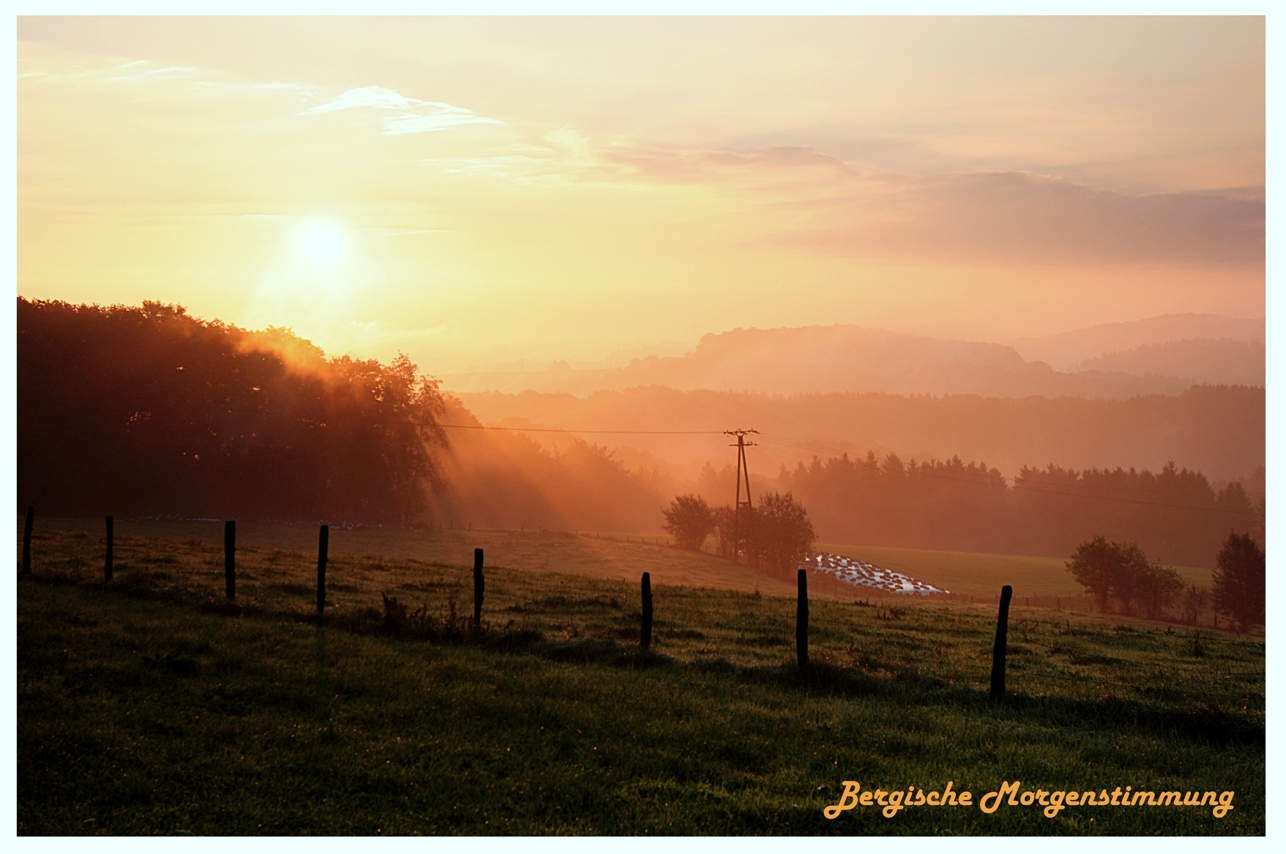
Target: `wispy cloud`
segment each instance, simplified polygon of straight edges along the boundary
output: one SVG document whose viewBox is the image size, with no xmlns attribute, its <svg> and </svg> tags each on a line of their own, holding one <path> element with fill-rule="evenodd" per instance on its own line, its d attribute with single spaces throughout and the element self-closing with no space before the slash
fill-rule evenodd
<svg viewBox="0 0 1286 854">
<path fill-rule="evenodd" d="M 423 101 L 406 97 L 394 90 L 376 86 L 349 90 L 330 100 L 307 109 L 300 115 L 317 115 L 355 109 L 380 114 L 373 120 L 383 126 L 383 135 L 394 135 L 431 132 L 467 125 L 490 124 L 504 124 L 500 120 L 478 115 L 467 109 L 440 102 Z"/>
</svg>

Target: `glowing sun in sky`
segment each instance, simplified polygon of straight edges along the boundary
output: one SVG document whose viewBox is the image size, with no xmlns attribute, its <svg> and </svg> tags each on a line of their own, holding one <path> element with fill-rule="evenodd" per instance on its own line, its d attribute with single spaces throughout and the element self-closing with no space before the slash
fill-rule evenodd
<svg viewBox="0 0 1286 854">
<path fill-rule="evenodd" d="M 312 263 L 321 266 L 329 266 L 342 258 L 346 250 L 346 243 L 340 231 L 329 225 L 315 224 L 306 227 L 301 231 L 298 242 L 299 251 Z"/>
</svg>

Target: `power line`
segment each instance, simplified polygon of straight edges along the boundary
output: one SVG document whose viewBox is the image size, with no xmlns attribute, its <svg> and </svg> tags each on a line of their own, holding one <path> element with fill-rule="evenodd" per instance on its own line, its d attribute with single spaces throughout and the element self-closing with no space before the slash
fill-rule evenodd
<svg viewBox="0 0 1286 854">
<path fill-rule="evenodd" d="M 497 430 L 520 432 L 575 433 L 584 434 L 648 435 L 723 435 L 724 431 L 685 431 L 663 430 L 588 430 L 557 428 L 504 427 L 498 426 L 439 424 L 440 427 L 454 429 Z"/>
<path fill-rule="evenodd" d="M 756 433 L 764 440 L 776 444 L 823 453 L 848 453 L 837 446 L 800 440 L 752 431 L 677 431 L 655 430 L 583 430 L 559 428 L 535 428 L 440 424 L 442 428 L 461 429 L 496 430 L 523 432 L 633 435 L 730 435 Z M 1093 493 L 1092 487 L 1086 491 L 1074 492 L 1021 484 L 1015 482 L 1011 487 L 1015 492 L 1020 491 L 1087 499 L 1109 501 L 1175 509 L 1218 512 L 1239 516 L 1254 516 L 1256 509 L 1242 510 L 1208 506 L 1185 505 Z M 957 477 L 922 468 L 917 471 L 917 476 L 984 486 L 988 482 L 981 477 Z M 739 450 L 738 485 L 740 487 L 743 471 L 740 456 L 745 450 Z"/>
</svg>

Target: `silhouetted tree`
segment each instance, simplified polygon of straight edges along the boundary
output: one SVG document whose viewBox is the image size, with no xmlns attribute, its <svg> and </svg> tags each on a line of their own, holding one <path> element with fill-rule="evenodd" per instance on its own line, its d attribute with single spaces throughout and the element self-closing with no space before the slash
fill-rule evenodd
<svg viewBox="0 0 1286 854">
<path fill-rule="evenodd" d="M 794 570 L 812 550 L 816 535 L 805 508 L 788 493 L 769 492 L 762 495 L 759 502 L 750 515 L 752 521 L 749 530 L 749 552 L 753 554 L 756 565 L 779 571 Z"/>
<path fill-rule="evenodd" d="M 1144 612 L 1149 619 L 1162 619 L 1166 611 L 1178 598 L 1185 588 L 1182 578 L 1177 571 L 1152 563 L 1146 563 L 1143 569 L 1140 599 Z"/>
<path fill-rule="evenodd" d="M 1265 624 L 1265 555 L 1249 534 L 1239 534 L 1232 532 L 1217 557 L 1213 579 L 1213 597 L 1215 610 L 1230 617 L 1242 633 L 1252 625 Z"/>
<path fill-rule="evenodd" d="M 1097 599 L 1101 612 L 1107 612 L 1109 598 L 1116 598 L 1124 615 L 1133 616 L 1137 603 L 1149 618 L 1159 618 L 1183 589 L 1182 579 L 1176 571 L 1151 562 L 1138 544 L 1111 542 L 1101 535 L 1080 544 L 1066 566 L 1079 583 Z"/>
<path fill-rule="evenodd" d="M 1097 536 L 1079 545 L 1066 565 L 1072 576 L 1098 601 L 1100 612 L 1106 612 L 1108 600 L 1119 572 L 1122 557 L 1119 547 L 1114 543 L 1109 543 L 1103 536 Z"/>
<path fill-rule="evenodd" d="M 679 548 L 696 551 L 700 549 L 706 538 L 714 528 L 715 524 L 713 511 L 704 499 L 691 494 L 676 496 L 669 507 L 662 510 L 666 520 L 663 529 L 674 536 Z"/>
<path fill-rule="evenodd" d="M 717 551 L 720 557 L 727 559 L 732 559 L 738 548 L 738 528 L 734 511 L 730 505 L 722 505 L 712 510 L 712 515 L 717 543 Z M 745 531 L 741 530 L 740 534 L 744 540 Z"/>
</svg>

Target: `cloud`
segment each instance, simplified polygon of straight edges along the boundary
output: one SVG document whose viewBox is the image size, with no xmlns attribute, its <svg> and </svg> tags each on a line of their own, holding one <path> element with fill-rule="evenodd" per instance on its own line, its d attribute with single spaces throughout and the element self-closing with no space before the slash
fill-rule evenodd
<svg viewBox="0 0 1286 854">
<path fill-rule="evenodd" d="M 438 102 L 431 102 L 408 98 L 393 90 L 375 86 L 351 89 L 328 101 L 303 111 L 300 115 L 317 115 L 355 109 L 384 113 L 375 120 L 384 126 L 384 135 L 397 135 L 438 131 L 459 126 L 483 124 L 504 124 L 501 120 L 477 115 L 470 110 Z"/>
<path fill-rule="evenodd" d="M 826 223 L 774 234 L 761 243 L 805 249 L 821 253 L 937 263 L 1032 264 L 1072 265 L 1085 264 L 1157 263 L 1183 265 L 1264 264 L 1265 208 L 1263 197 L 1247 198 L 1242 194 L 1172 193 L 1131 195 L 1023 172 L 990 172 L 908 180 L 900 190 L 881 193 L 877 201 L 855 197 L 824 200 Z"/>
<path fill-rule="evenodd" d="M 679 183 L 705 179 L 724 179 L 757 174 L 766 175 L 786 170 L 819 169 L 834 175 L 855 176 L 867 171 L 815 149 L 803 146 L 777 146 L 744 150 L 714 149 L 687 150 L 665 149 L 621 143 L 595 152 L 596 162 L 603 171 L 640 181 L 662 183 Z"/>
</svg>

